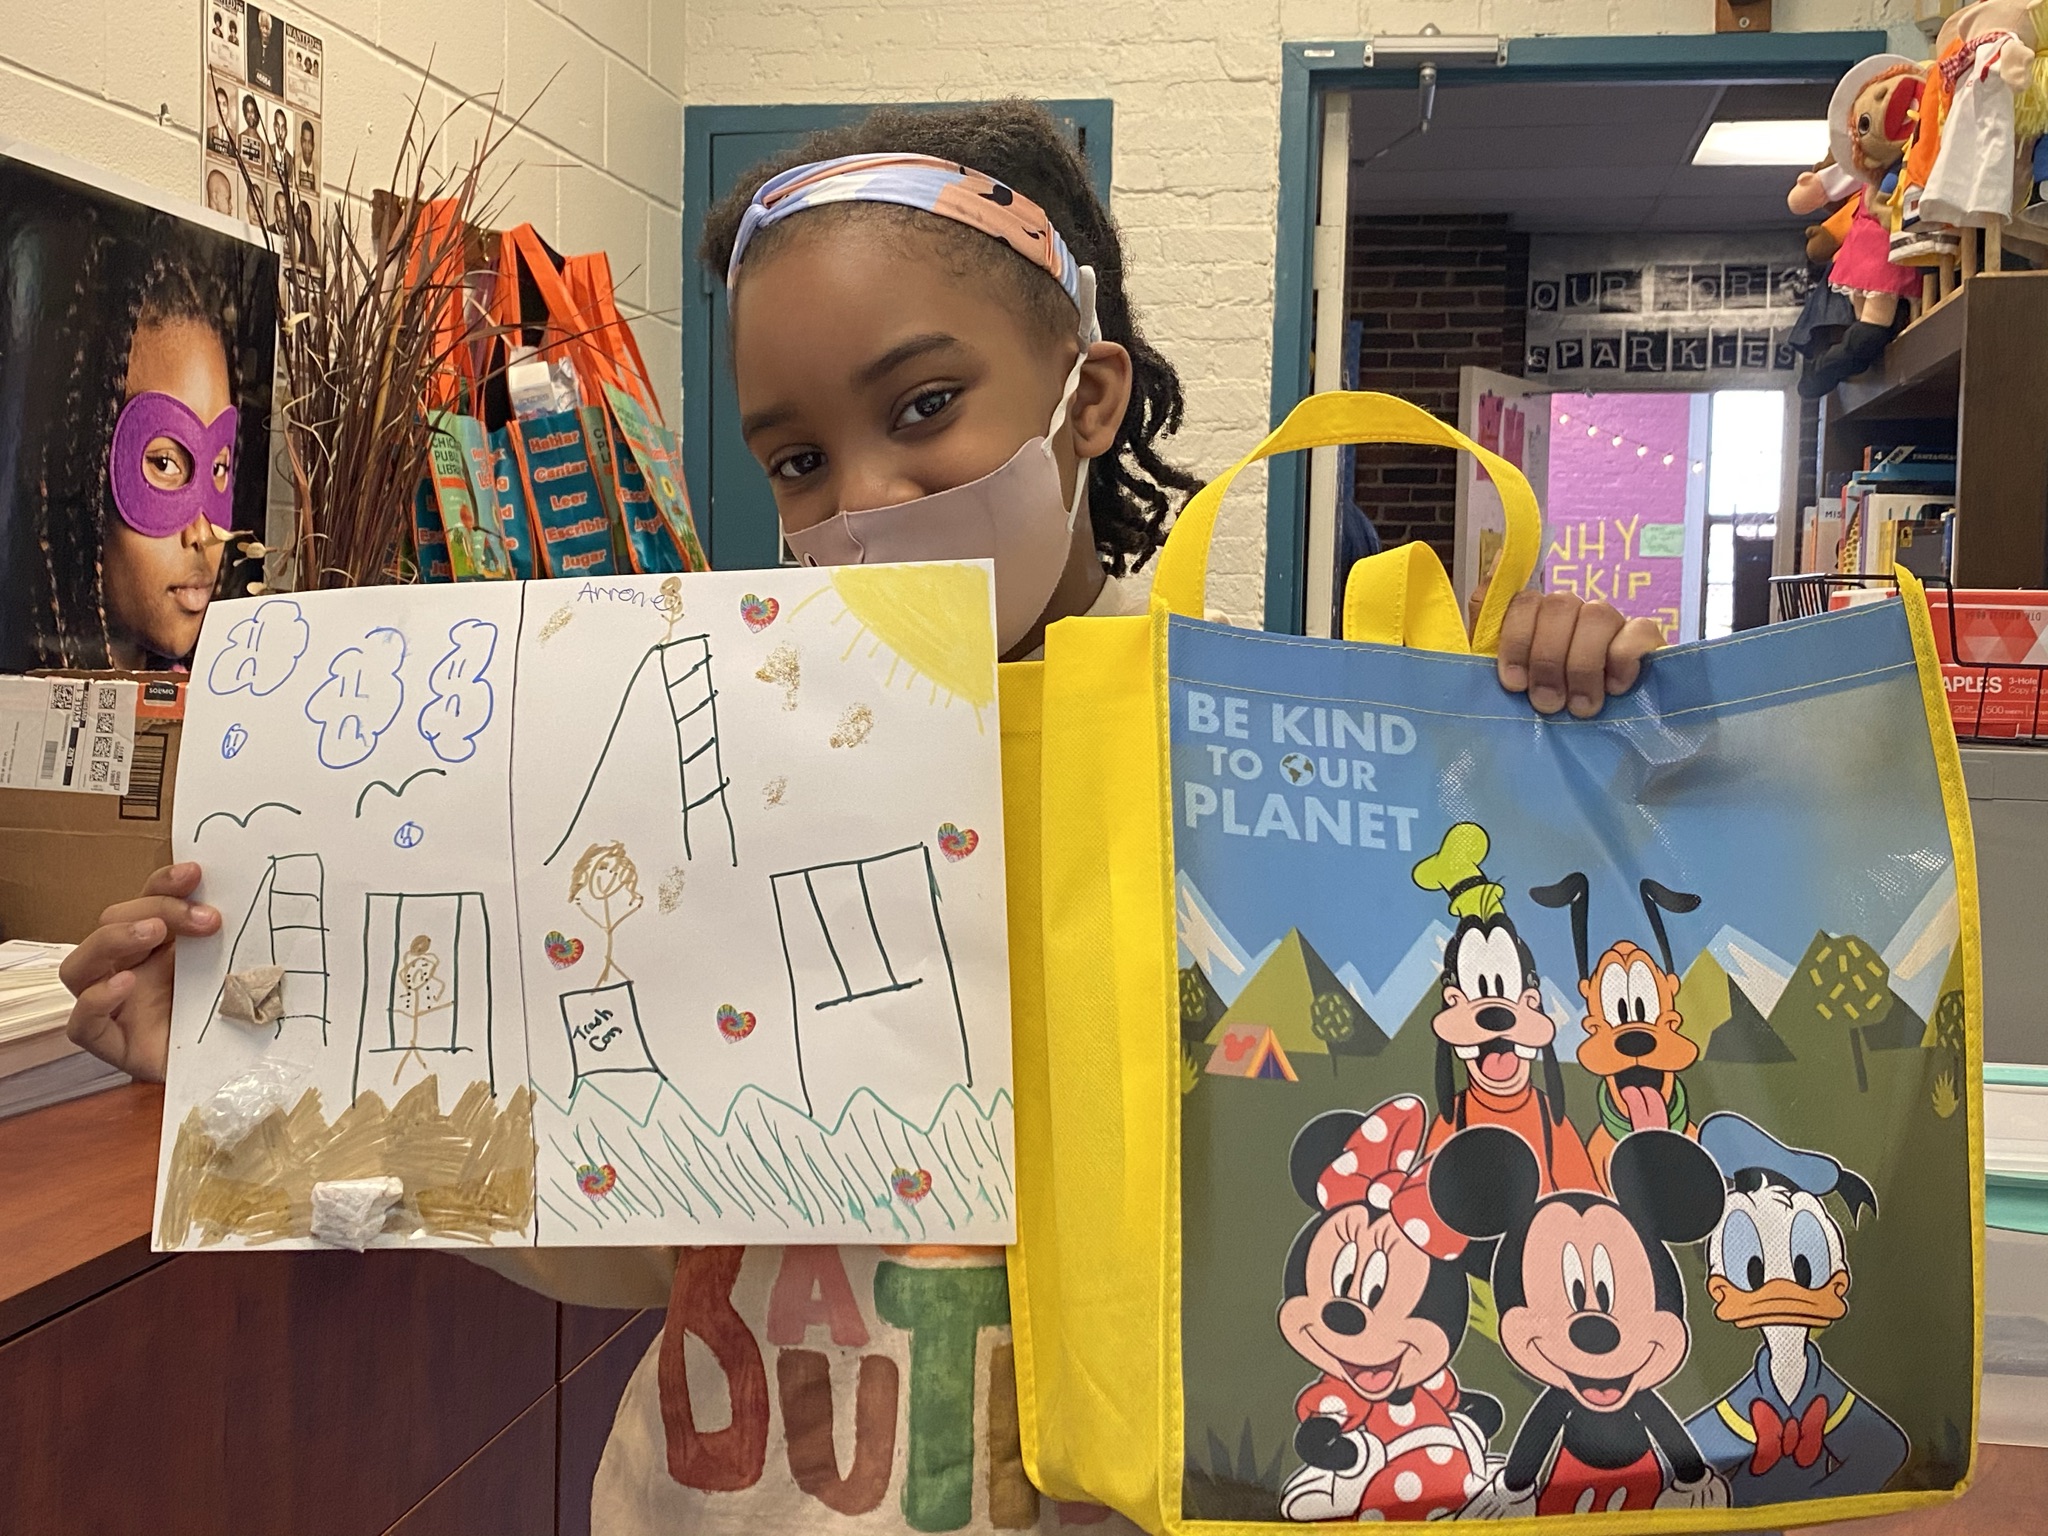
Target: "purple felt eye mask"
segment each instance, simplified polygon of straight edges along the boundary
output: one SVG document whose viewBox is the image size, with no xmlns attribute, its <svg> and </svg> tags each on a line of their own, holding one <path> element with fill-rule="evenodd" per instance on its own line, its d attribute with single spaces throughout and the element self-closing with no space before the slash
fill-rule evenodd
<svg viewBox="0 0 2048 1536">
<path fill-rule="evenodd" d="M 174 535 L 202 514 L 221 531 L 230 529 L 232 518 L 232 459 L 228 486 L 215 490 L 212 469 L 223 447 L 232 451 L 237 436 L 237 410 L 231 406 L 207 425 L 182 401 L 162 392 L 143 392 L 124 404 L 115 423 L 109 465 L 113 496 L 123 522 L 149 538 Z M 188 452 L 194 468 L 188 484 L 174 491 L 151 485 L 144 472 L 144 450 L 157 437 L 169 438 Z"/>
</svg>

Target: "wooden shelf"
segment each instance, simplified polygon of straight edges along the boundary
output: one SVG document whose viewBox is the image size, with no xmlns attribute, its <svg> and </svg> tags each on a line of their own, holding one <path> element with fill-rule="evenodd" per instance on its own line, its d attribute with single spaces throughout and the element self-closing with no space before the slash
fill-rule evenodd
<svg viewBox="0 0 2048 1536">
<path fill-rule="evenodd" d="M 1981 273 L 1893 340 L 1878 368 L 1844 383 L 1823 403 L 1821 473 L 1836 477 L 1860 467 L 1863 447 L 1915 440 L 1899 434 L 1897 424 L 1911 421 L 1937 424 L 1919 438 L 1929 444 L 1953 431 L 1957 463 L 1957 520 L 1953 581 L 1958 587 L 2048 588 L 2048 390 L 2042 379 L 2048 364 L 2048 272 Z"/>
</svg>

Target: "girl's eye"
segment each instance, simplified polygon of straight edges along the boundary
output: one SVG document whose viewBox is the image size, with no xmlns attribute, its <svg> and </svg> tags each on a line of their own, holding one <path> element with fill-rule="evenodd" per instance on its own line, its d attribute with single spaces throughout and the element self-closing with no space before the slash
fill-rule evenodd
<svg viewBox="0 0 2048 1536">
<path fill-rule="evenodd" d="M 141 458 L 146 479 L 159 489 L 174 490 L 184 487 L 191 479 L 192 467 L 190 458 L 183 448 L 160 438 L 146 446 Z"/>
<path fill-rule="evenodd" d="M 814 450 L 803 450 L 789 455 L 775 462 L 769 471 L 773 477 L 785 480 L 797 480 L 807 477 L 823 465 L 824 456 Z"/>
<path fill-rule="evenodd" d="M 232 466 L 232 451 L 224 449 L 217 459 L 213 467 L 213 476 L 214 486 L 217 491 L 225 490 L 230 482 Z"/>
<path fill-rule="evenodd" d="M 925 391 L 912 399 L 899 414 L 894 424 L 898 428 L 910 427 L 932 418 L 944 411 L 957 396 L 958 391 L 953 388 Z"/>
</svg>

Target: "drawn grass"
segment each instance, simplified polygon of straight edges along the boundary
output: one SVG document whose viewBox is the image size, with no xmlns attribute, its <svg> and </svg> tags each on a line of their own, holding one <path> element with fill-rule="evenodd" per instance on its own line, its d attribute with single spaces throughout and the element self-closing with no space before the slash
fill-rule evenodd
<svg viewBox="0 0 2048 1536">
<path fill-rule="evenodd" d="M 965 1088 L 953 1089 L 927 1126 L 914 1124 L 864 1089 L 829 1128 L 759 1088 L 743 1090 L 717 1128 L 671 1085 L 665 1085 L 642 1126 L 618 1107 L 580 1090 L 562 1110 L 575 1128 L 567 1142 L 551 1138 L 539 1161 L 540 1202 L 552 1241 L 573 1233 L 595 1242 L 627 1220 L 674 1219 L 715 1232 L 724 1224 L 774 1222 L 792 1234 L 901 1242 L 946 1241 L 979 1220 L 1006 1221 L 1010 1215 L 1013 1187 L 998 1150 L 1011 1110 L 1006 1092 L 984 1111 Z M 608 1162 L 618 1176 L 611 1193 L 594 1198 L 580 1192 L 577 1169 Z M 899 1168 L 929 1171 L 932 1189 L 917 1201 L 903 1199 L 893 1189 L 892 1172 Z"/>
</svg>

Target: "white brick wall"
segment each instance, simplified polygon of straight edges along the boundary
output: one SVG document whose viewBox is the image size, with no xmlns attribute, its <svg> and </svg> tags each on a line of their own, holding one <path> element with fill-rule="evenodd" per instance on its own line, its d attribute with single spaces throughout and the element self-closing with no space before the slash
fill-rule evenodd
<svg viewBox="0 0 2048 1536">
<path fill-rule="evenodd" d="M 680 27 L 655 21 L 649 0 L 280 0 L 278 11 L 324 37 L 327 51 L 324 172 L 337 187 L 354 163 L 357 192 L 383 183 L 412 99 L 431 69 L 430 122 L 467 94 L 507 88 L 505 100 L 515 114 L 557 73 L 504 156 L 503 222 L 529 220 L 559 247 L 607 250 L 624 303 L 657 311 L 634 326 L 672 422 L 679 420 Z M 200 0 L 0 0 L 0 139 L 23 138 L 195 200 L 199 194 Z M 453 136 L 462 151 L 477 137 L 472 127 Z M 651 0 L 667 16 L 674 0 Z"/>
<path fill-rule="evenodd" d="M 1432 20 L 1445 32 L 1482 31 L 1505 35 L 1665 33 L 1711 29 L 1713 0 L 983 0 L 951 5 L 928 0 L 652 0 L 661 18 L 681 17 L 681 95 L 690 104 L 976 99 L 1009 93 L 1037 97 L 1112 97 L 1115 103 L 1114 208 L 1129 243 L 1131 290 L 1149 334 L 1181 371 L 1188 399 L 1187 421 L 1172 451 L 1201 474 L 1218 472 L 1264 434 L 1269 406 L 1281 43 L 1414 31 Z M 1248 473 L 1233 492 L 1217 542 L 1210 593 L 1212 606 L 1255 622 L 1263 613 L 1264 477 Z M 1778 30 L 1889 27 L 1897 45 L 1918 48 L 1910 0 L 1777 0 Z"/>
</svg>

